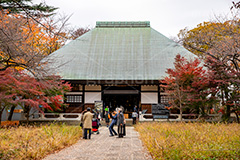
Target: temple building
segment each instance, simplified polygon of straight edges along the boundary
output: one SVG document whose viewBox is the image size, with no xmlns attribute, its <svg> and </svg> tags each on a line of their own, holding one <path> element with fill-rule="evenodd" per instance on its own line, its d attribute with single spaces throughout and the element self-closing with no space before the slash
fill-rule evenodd
<svg viewBox="0 0 240 160">
<path fill-rule="evenodd" d="M 194 55 L 181 46 L 150 27 L 150 21 L 140 22 L 96 22 L 96 27 L 48 56 L 47 58 L 52 70 L 64 80 L 72 84 L 72 91 L 66 94 L 66 102 L 70 105 L 65 112 L 80 112 L 87 107 L 92 107 L 97 103 L 102 102 L 103 108 L 109 106 L 111 110 L 122 105 L 125 109 L 125 113 L 132 112 L 135 104 L 142 110 L 146 109 L 151 113 L 151 104 L 162 103 L 167 103 L 169 98 L 160 87 L 159 81 L 165 77 L 167 68 L 172 68 L 176 55 L 180 54 L 190 59 Z"/>
</svg>

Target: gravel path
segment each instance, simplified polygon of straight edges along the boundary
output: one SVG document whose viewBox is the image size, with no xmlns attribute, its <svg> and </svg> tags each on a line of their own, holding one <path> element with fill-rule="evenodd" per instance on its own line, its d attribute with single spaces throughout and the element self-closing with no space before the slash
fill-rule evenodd
<svg viewBox="0 0 240 160">
<path fill-rule="evenodd" d="M 151 156 L 144 149 L 141 140 L 138 138 L 139 136 L 138 132 L 134 131 L 134 127 L 127 127 L 126 130 L 127 135 L 123 138 L 117 138 L 116 136 L 112 137 L 109 137 L 109 132 L 108 127 L 104 126 L 99 128 L 100 134 L 98 135 L 92 135 L 92 139 L 90 140 L 84 140 L 84 139 L 79 141 L 75 144 L 69 147 L 64 149 L 57 153 L 48 156 L 43 160 L 152 160 Z"/>
</svg>

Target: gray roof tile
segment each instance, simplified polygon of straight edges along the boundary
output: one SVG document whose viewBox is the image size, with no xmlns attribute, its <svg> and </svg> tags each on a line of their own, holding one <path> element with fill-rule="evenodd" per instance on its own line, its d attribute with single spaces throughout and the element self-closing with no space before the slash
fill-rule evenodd
<svg viewBox="0 0 240 160">
<path fill-rule="evenodd" d="M 111 22 L 111 26 L 103 27 L 107 24 L 97 22 L 97 24 L 105 24 L 95 28 L 76 39 L 48 56 L 47 59 L 51 59 L 52 63 L 50 64 L 51 68 L 56 68 L 55 72 L 67 80 L 158 80 L 163 78 L 166 74 L 165 72 L 167 68 L 173 67 L 174 58 L 178 53 L 188 58 L 194 57 L 194 55 L 176 43 L 150 27 L 138 22 L 141 26 L 137 27 L 137 21 L 132 28 L 128 22 L 125 28 L 123 24 L 118 27 Z"/>
</svg>

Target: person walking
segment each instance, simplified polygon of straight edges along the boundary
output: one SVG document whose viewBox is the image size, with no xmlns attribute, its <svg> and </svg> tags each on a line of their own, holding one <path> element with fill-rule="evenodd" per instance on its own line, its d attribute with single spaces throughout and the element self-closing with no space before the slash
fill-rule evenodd
<svg viewBox="0 0 240 160">
<path fill-rule="evenodd" d="M 84 135 L 84 131 L 83 122 L 84 124 L 83 117 L 86 112 L 87 112 L 86 108 L 83 112 L 82 110 L 81 120 L 80 127 L 82 128 L 82 132 L 83 140 L 85 138 Z"/>
<path fill-rule="evenodd" d="M 91 110 L 88 106 L 87 110 L 88 111 L 84 114 L 83 119 L 84 136 L 84 139 L 87 139 L 87 134 L 88 136 L 88 138 L 91 139 L 91 135 L 92 125 L 93 114 L 90 112 Z"/>
<path fill-rule="evenodd" d="M 114 113 L 112 115 L 112 121 L 109 127 L 110 135 L 108 136 L 113 137 L 111 136 L 117 135 L 117 134 L 113 127 L 114 127 L 115 124 L 116 126 L 117 120 L 117 115 L 115 110 Z M 114 134 L 115 135 L 113 135 L 113 134 Z"/>
<path fill-rule="evenodd" d="M 135 105 L 134 110 L 135 113 L 136 111 L 138 115 L 138 109 L 137 105 Z"/>
<path fill-rule="evenodd" d="M 125 121 L 123 113 L 121 107 L 118 111 L 117 118 L 118 132 L 118 136 L 119 138 L 123 138 L 124 132 L 124 125 Z"/>
<path fill-rule="evenodd" d="M 136 120 L 138 116 L 138 110 L 137 105 L 136 104 L 134 108 L 134 112 L 132 112 L 133 125 L 134 124 L 136 124 Z"/>
</svg>

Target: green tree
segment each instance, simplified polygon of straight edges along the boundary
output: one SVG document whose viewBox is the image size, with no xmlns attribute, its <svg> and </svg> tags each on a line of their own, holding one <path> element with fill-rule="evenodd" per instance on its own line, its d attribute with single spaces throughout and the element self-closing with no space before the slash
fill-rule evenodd
<svg viewBox="0 0 240 160">
<path fill-rule="evenodd" d="M 34 4 L 33 4 L 32 0 L 1 0 L 0 3 L 0 10 L 6 10 L 10 13 L 25 13 L 29 14 L 33 16 L 50 16 L 54 14 L 54 11 L 58 8 L 51 6 L 50 6 L 44 3 Z"/>
</svg>

